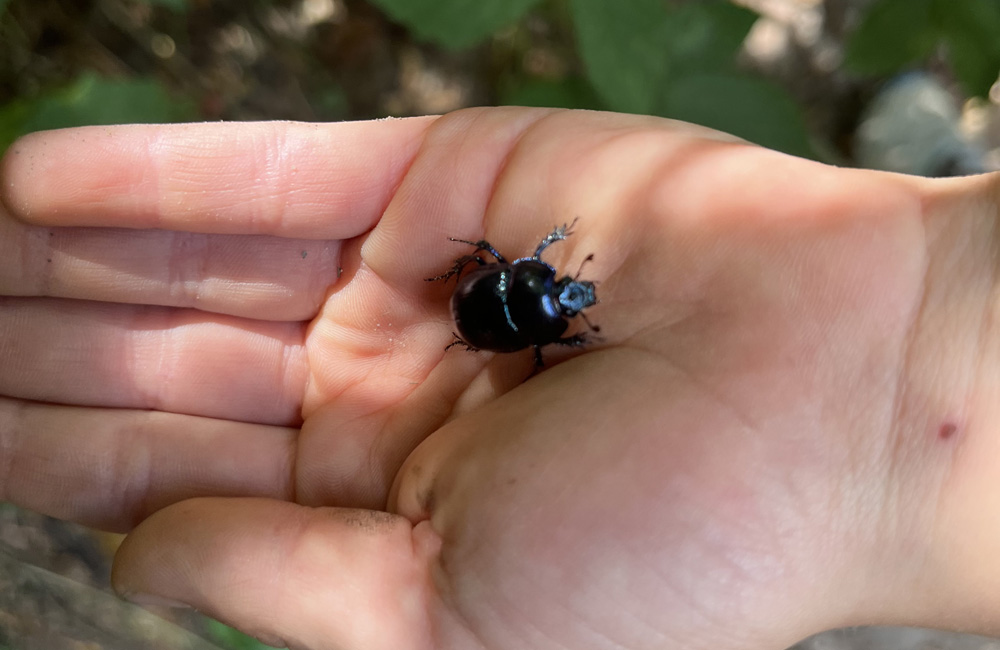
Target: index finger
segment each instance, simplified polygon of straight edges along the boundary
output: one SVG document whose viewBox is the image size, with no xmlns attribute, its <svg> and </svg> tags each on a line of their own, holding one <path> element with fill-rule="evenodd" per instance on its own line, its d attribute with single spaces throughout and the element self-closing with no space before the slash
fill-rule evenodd
<svg viewBox="0 0 1000 650">
<path fill-rule="evenodd" d="M 321 124 L 282 122 L 252 123 L 213 123 L 75 128 L 30 134 L 13 143 L 0 164 L 0 199 L 13 217 L 30 223 L 51 226 L 93 226 L 179 230 L 208 233 L 260 234 L 313 239 L 342 239 L 356 236 L 374 227 L 420 146 L 424 132 L 436 117 Z"/>
</svg>

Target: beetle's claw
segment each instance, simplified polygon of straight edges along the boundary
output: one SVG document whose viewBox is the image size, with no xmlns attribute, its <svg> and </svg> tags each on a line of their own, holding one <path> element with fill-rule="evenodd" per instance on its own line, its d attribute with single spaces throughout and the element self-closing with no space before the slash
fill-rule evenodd
<svg viewBox="0 0 1000 650">
<path fill-rule="evenodd" d="M 569 347 L 582 347 L 589 342 L 589 338 L 586 332 L 582 332 L 568 337 L 564 337 L 556 340 L 554 343 Z"/>
<path fill-rule="evenodd" d="M 561 239 L 564 239 L 573 233 L 573 229 L 580 217 L 576 217 L 573 221 L 568 224 L 564 224 L 559 228 L 557 230 L 559 234 Z"/>
<path fill-rule="evenodd" d="M 563 224 L 563 226 L 557 229 L 562 240 L 574 233 L 573 229 L 576 224 L 579 220 L 579 217 L 575 217 L 573 221 L 568 224 Z"/>
<path fill-rule="evenodd" d="M 453 336 L 456 337 L 454 341 L 445 347 L 446 351 L 454 347 L 459 345 L 463 346 L 466 351 L 475 352 L 481 351 L 479 350 L 481 349 L 473 347 L 464 340 L 455 332 L 453 332 Z"/>
<path fill-rule="evenodd" d="M 579 218 L 578 217 L 568 224 L 564 224 L 561 226 L 556 226 L 551 233 L 542 240 L 537 247 L 534 256 L 535 259 L 539 259 L 542 252 L 550 245 L 558 241 L 565 240 L 569 235 L 573 234 L 573 228 Z"/>
</svg>

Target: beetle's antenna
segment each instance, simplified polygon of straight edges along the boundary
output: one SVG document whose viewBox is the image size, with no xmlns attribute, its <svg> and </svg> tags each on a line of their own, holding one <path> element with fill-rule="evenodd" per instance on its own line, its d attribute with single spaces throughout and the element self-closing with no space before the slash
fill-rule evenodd
<svg viewBox="0 0 1000 650">
<path fill-rule="evenodd" d="M 582 261 L 577 273 L 572 280 L 576 281 L 579 278 L 585 264 L 594 260 L 594 254 L 590 254 Z"/>
<path fill-rule="evenodd" d="M 577 314 L 581 316 L 588 327 L 591 330 L 595 332 L 600 332 L 601 330 L 600 326 L 592 324 L 582 311 Z"/>
</svg>

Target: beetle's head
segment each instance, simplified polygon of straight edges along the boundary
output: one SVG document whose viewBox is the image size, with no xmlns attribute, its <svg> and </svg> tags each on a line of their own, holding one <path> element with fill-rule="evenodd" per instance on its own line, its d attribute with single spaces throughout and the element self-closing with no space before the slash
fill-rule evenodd
<svg viewBox="0 0 1000 650">
<path fill-rule="evenodd" d="M 582 310 L 597 303 L 594 282 L 580 281 L 566 277 L 559 284 L 558 301 L 565 316 L 572 317 L 576 315 Z"/>
</svg>

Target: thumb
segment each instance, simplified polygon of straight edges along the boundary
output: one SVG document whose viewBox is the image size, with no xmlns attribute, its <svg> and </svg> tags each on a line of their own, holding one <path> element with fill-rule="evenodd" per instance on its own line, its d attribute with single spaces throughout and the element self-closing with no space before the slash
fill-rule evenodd
<svg viewBox="0 0 1000 650">
<path fill-rule="evenodd" d="M 124 597 L 137 603 L 190 605 L 271 645 L 315 649 L 428 649 L 438 647 L 432 633 L 431 610 L 440 611 L 430 571 L 440 545 L 427 520 L 414 525 L 403 517 L 379 511 L 333 508 L 309 508 L 281 501 L 245 498 L 200 498 L 181 502 L 159 511 L 136 528 L 123 543 L 116 556 L 112 576 L 113 588 Z"/>
</svg>

